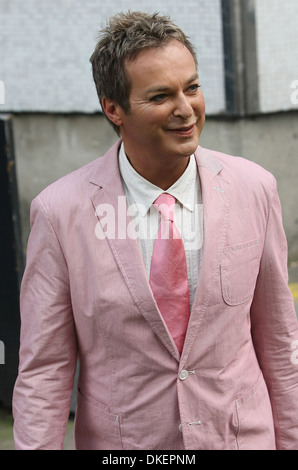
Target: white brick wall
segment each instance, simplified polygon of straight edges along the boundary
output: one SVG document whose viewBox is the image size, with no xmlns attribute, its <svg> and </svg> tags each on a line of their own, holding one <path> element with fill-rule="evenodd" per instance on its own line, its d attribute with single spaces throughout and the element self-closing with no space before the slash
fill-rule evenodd
<svg viewBox="0 0 298 470">
<path fill-rule="evenodd" d="M 260 112 L 272 112 L 281 110 L 298 109 L 293 97 L 295 91 L 291 87 L 292 82 L 298 79 L 298 0 L 256 0 L 256 7 L 257 51 L 258 57 L 259 86 L 260 108 Z"/>
<path fill-rule="evenodd" d="M 220 0 L 184 0 L 180 2 L 172 0 L 36 0 L 0 0 L 0 79 L 5 83 L 5 105 L 0 105 L 0 111 L 80 112 L 91 113 L 100 110 L 91 72 L 89 60 L 96 42 L 98 31 L 109 16 L 121 10 L 135 9 L 152 12 L 157 11 L 170 14 L 175 21 L 181 26 L 192 40 L 198 52 L 200 79 L 205 96 L 207 113 L 214 114 L 224 110 L 225 103 Z"/>
</svg>

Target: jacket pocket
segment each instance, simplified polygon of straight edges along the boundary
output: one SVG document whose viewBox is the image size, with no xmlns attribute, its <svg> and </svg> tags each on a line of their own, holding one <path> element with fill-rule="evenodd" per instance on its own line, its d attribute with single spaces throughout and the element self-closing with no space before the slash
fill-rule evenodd
<svg viewBox="0 0 298 470">
<path fill-rule="evenodd" d="M 255 385 L 245 394 L 235 401 L 236 410 L 236 420 L 238 427 L 237 441 L 239 450 L 275 450 L 275 436 L 272 412 L 270 400 L 266 384 L 262 373 L 261 373 Z"/>
<path fill-rule="evenodd" d="M 235 245 L 227 246 L 224 252 L 222 262 L 220 267 L 222 292 L 223 298 L 226 304 L 233 306 L 239 305 L 249 300 L 253 295 L 259 268 L 259 243 L 257 239 L 250 241 Z"/>
<path fill-rule="evenodd" d="M 113 413 L 104 405 L 90 398 L 85 398 L 78 389 L 77 400 L 77 405 L 75 417 L 75 433 L 76 449 L 81 450 L 122 450 L 122 444 L 120 426 L 121 415 Z"/>
</svg>

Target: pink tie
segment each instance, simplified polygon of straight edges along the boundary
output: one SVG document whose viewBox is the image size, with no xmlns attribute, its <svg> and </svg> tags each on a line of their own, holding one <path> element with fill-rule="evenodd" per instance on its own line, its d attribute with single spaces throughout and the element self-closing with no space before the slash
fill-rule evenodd
<svg viewBox="0 0 298 470">
<path fill-rule="evenodd" d="M 151 263 L 150 280 L 151 288 L 158 307 L 181 354 L 183 346 L 190 314 L 189 295 L 186 260 L 183 242 L 177 229 L 173 221 L 173 217 L 175 204 L 175 198 L 169 194 L 163 193 L 153 202 L 161 214 L 161 221 L 157 237 L 155 241 Z"/>
</svg>

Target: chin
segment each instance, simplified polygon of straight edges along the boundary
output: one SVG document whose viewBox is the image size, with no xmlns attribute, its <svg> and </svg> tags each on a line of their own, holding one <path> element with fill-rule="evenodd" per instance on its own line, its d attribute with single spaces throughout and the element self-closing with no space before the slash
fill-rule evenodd
<svg viewBox="0 0 298 470">
<path fill-rule="evenodd" d="M 199 139 L 195 140 L 197 141 L 191 142 L 186 142 L 183 144 L 181 144 L 180 151 L 181 156 L 189 157 L 191 155 L 196 151 L 199 144 Z"/>
</svg>

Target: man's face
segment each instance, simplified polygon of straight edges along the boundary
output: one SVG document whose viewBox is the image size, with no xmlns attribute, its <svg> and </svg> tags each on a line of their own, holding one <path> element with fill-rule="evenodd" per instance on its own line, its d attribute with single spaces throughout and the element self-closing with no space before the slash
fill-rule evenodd
<svg viewBox="0 0 298 470">
<path fill-rule="evenodd" d="M 195 62 L 189 50 L 175 39 L 165 46 L 157 49 L 153 48 L 141 51 L 134 60 L 126 63 L 126 70 L 131 81 L 130 104 L 130 110 L 127 114 L 120 110 L 121 122 L 121 134 L 124 141 L 126 152 L 132 164 L 138 168 L 137 162 L 141 159 L 155 161 L 163 159 L 165 163 L 190 156 L 196 150 L 205 120 L 205 107 L 204 98 L 199 86 L 199 82 Z"/>
</svg>

